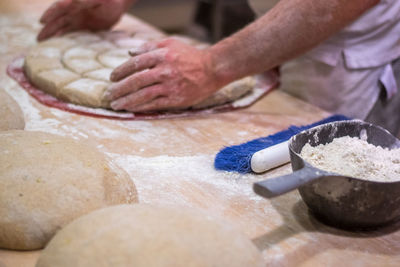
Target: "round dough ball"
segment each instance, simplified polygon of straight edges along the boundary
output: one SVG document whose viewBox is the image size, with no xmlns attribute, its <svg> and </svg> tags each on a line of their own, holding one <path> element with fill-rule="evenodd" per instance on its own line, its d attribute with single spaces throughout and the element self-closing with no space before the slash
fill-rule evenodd
<svg viewBox="0 0 400 267">
<path fill-rule="evenodd" d="M 130 266 L 141 267 L 207 267 L 222 266 L 237 267 L 250 266 L 255 267 L 264 265 L 261 254 L 249 239 L 226 222 L 216 220 L 205 214 L 182 208 L 171 208 L 159 207 L 143 204 L 121 205 L 95 211 L 74 221 L 59 232 L 49 243 L 39 258 L 36 267 L 77 267 L 90 266 L 103 267 L 107 266 L 120 267 Z"/>
<path fill-rule="evenodd" d="M 19 106 L 13 98 L 9 95 L 2 89 L 0 89 L 0 131 L 7 130 L 20 129 L 24 129 L 25 125 L 24 116 Z"/>
<path fill-rule="evenodd" d="M 0 248 L 23 250 L 29 250 L 42 248 L 58 230 L 76 218 L 97 209 L 112 205 L 130 203 L 137 201 L 135 187 L 127 173 L 116 167 L 101 153 L 91 146 L 68 138 L 41 132 L 32 132 L 17 130 L 0 132 Z"/>
</svg>

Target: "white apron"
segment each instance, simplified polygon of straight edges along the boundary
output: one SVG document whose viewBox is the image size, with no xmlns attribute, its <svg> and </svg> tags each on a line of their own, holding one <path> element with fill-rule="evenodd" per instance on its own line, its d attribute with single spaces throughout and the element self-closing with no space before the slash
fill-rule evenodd
<svg viewBox="0 0 400 267">
<path fill-rule="evenodd" d="M 354 22 L 321 44 L 300 57 L 285 63 L 281 67 L 281 89 L 287 92 L 333 113 L 340 113 L 351 117 L 363 119 L 367 116 L 380 94 L 379 82 L 386 89 L 387 97 L 391 98 L 397 91 L 397 86 L 392 68 L 391 62 L 400 57 L 400 0 L 382 0 Z M 265 13 L 280 0 L 248 0 L 259 15 Z"/>
</svg>

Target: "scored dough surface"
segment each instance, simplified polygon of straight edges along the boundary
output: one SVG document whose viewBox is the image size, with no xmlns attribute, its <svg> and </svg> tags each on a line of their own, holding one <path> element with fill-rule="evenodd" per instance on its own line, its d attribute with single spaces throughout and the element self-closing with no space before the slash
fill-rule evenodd
<svg viewBox="0 0 400 267">
<path fill-rule="evenodd" d="M 130 203 L 137 201 L 135 186 L 127 173 L 116 166 L 94 147 L 70 138 L 39 132 L 15 130 L 0 132 L 0 248 L 23 250 L 41 249 L 57 231 L 74 219 L 91 211 L 111 205 Z"/>
<path fill-rule="evenodd" d="M 144 204 L 135 204 L 131 205 L 120 205 L 98 210 L 79 218 L 68 225 L 53 238 L 40 256 L 36 267 L 84 267 L 89 266 L 104 267 L 108 266 L 119 267 L 131 266 L 140 267 L 215 267 L 219 266 L 240 267 L 246 266 L 257 267 L 265 266 L 261 254 L 252 242 L 243 234 L 227 222 L 212 217 L 207 214 L 183 207 L 162 207 Z"/>
<path fill-rule="evenodd" d="M 80 32 L 71 33 L 61 37 L 56 37 L 45 41 L 38 44 L 30 50 L 25 58 L 24 70 L 26 74 L 32 83 L 40 89 L 64 101 L 80 105 L 97 108 L 110 108 L 110 103 L 104 97 L 104 93 L 111 83 L 109 79 L 111 71 L 131 58 L 127 52 L 132 48 L 138 47 L 151 39 L 116 31 L 113 32 L 102 32 L 98 33 Z M 205 100 L 190 108 L 195 109 L 207 108 L 231 102 L 245 95 L 254 88 L 255 82 L 253 77 L 247 77 L 224 87 Z M 202 49 L 206 45 L 181 37 L 173 37 Z"/>
</svg>

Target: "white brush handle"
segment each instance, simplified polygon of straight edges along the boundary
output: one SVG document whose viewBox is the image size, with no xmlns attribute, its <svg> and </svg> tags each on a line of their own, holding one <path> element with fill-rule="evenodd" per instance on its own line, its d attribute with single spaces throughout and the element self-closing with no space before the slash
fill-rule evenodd
<svg viewBox="0 0 400 267">
<path fill-rule="evenodd" d="M 260 173 L 264 172 L 268 170 L 284 164 L 290 161 L 290 158 L 288 145 L 288 141 L 263 149 L 255 153 L 254 153 L 251 159 L 251 168 L 253 172 Z"/>
</svg>

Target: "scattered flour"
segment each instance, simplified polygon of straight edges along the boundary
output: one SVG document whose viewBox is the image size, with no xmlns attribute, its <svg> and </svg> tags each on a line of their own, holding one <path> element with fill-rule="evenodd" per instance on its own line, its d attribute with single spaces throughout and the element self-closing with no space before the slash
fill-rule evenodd
<svg viewBox="0 0 400 267">
<path fill-rule="evenodd" d="M 314 166 L 323 170 L 336 173 L 347 176 L 373 181 L 387 182 L 400 181 L 400 149 L 392 149 L 384 148 L 367 143 L 365 140 L 354 137 L 344 136 L 346 137 L 335 138 L 332 142 L 325 145 L 320 145 L 313 147 L 309 144 L 305 145 L 301 152 L 302 158 Z"/>
<path fill-rule="evenodd" d="M 134 179 L 139 194 L 144 202 L 149 201 L 153 203 L 159 201 L 163 203 L 175 203 L 183 201 L 182 205 L 190 204 L 182 196 L 182 190 L 190 190 L 192 195 L 194 191 L 213 190 L 220 193 L 214 197 L 231 201 L 239 196 L 254 201 L 263 201 L 263 198 L 256 195 L 252 189 L 252 185 L 258 178 L 250 174 L 242 174 L 231 172 L 216 171 L 213 166 L 214 155 L 197 154 L 193 156 L 179 157 L 164 155 L 149 158 L 131 155 L 124 155 L 113 153 L 105 153 L 115 162 L 129 173 Z M 157 190 L 156 198 L 152 191 Z M 187 187 L 188 183 L 193 186 Z M 205 192 L 202 194 L 209 194 Z"/>
</svg>

